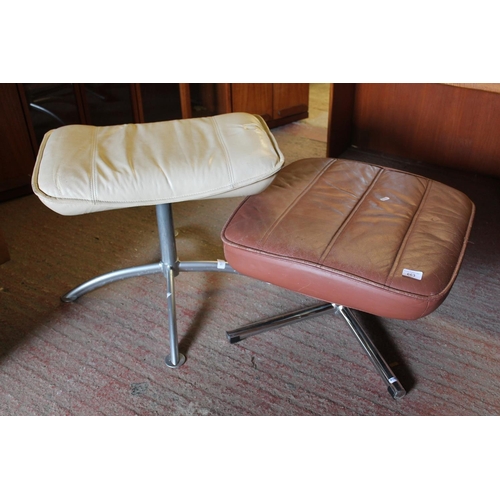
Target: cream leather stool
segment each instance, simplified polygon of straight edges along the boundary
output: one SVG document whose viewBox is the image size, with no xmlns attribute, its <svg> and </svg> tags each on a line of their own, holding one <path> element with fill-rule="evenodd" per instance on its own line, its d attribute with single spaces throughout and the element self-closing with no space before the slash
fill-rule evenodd
<svg viewBox="0 0 500 500">
<path fill-rule="evenodd" d="M 32 177 L 32 186 L 35 193 L 45 205 L 61 215 L 75 215 L 130 207 L 155 205 L 161 251 L 161 262 L 118 270 L 99 276 L 76 287 L 61 298 L 65 302 L 72 302 L 84 294 L 115 281 L 135 276 L 162 273 L 167 280 L 167 297 L 170 343 L 170 353 L 165 360 L 168 367 L 180 367 L 185 361 L 185 356 L 178 351 L 174 280 L 179 272 L 213 271 L 218 272 L 235 272 L 224 260 L 180 262 L 177 257 L 171 203 L 192 200 L 253 195 L 265 189 L 283 165 L 284 160 L 275 140 L 264 121 L 259 117 L 244 113 L 233 113 L 214 117 L 151 123 L 98 127 L 82 125 L 69 125 L 48 132 L 42 141 Z"/>
</svg>

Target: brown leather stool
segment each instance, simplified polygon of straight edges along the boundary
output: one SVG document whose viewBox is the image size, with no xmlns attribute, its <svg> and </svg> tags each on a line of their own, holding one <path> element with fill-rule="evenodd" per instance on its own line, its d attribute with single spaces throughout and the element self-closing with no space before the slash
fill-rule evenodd
<svg viewBox="0 0 500 500">
<path fill-rule="evenodd" d="M 407 393 L 348 308 L 355 309 L 379 316 L 409 320 L 420 318 L 434 311 L 446 298 L 456 278 L 463 258 L 475 211 L 473 203 L 462 193 L 438 182 L 416 175 L 379 166 L 343 159 L 304 159 L 283 168 L 268 189 L 243 201 L 228 221 L 222 232 L 225 256 L 230 266 L 240 273 L 322 300 L 324 304 L 267 320 L 228 332 L 229 340 L 234 343 L 258 333 L 329 311 L 334 311 L 345 319 L 385 381 L 392 396 L 399 399 Z"/>
</svg>

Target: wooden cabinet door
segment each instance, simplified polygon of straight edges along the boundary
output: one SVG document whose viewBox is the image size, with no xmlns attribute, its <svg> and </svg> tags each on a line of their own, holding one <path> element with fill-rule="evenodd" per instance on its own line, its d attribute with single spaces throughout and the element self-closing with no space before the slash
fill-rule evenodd
<svg viewBox="0 0 500 500">
<path fill-rule="evenodd" d="M 280 119 L 293 115 L 297 115 L 308 111 L 309 90 L 309 84 L 289 84 L 273 83 L 273 119 Z"/>
<path fill-rule="evenodd" d="M 21 101 L 16 84 L 0 84 L 0 200 L 10 199 L 16 195 L 26 194 L 30 193 L 30 180 L 35 160 L 35 156 Z"/>
<path fill-rule="evenodd" d="M 250 84 L 231 84 L 231 91 L 232 111 L 237 112 L 237 111 L 246 112 L 262 116 L 270 126 L 277 126 L 307 117 L 308 110 L 309 90 L 309 84 L 254 83 Z"/>
<path fill-rule="evenodd" d="M 260 115 L 267 121 L 272 120 L 274 115 L 273 110 L 273 83 L 243 84 L 233 84 L 231 85 L 232 103 L 232 112 L 245 112 Z"/>
</svg>

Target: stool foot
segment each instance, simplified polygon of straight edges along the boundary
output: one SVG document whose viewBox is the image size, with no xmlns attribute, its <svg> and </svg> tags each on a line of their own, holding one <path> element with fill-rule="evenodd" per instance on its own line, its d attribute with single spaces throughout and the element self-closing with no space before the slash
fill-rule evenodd
<svg viewBox="0 0 500 500">
<path fill-rule="evenodd" d="M 165 358 L 165 362 L 168 368 L 179 368 L 185 363 L 186 359 L 186 358 L 183 354 L 179 353 L 178 355 L 178 359 L 176 364 L 173 363 L 170 355 Z"/>
<path fill-rule="evenodd" d="M 397 380 L 396 382 L 390 385 L 388 385 L 388 391 L 393 398 L 397 400 L 397 399 L 401 399 L 406 395 L 406 391 L 405 390 Z"/>
</svg>

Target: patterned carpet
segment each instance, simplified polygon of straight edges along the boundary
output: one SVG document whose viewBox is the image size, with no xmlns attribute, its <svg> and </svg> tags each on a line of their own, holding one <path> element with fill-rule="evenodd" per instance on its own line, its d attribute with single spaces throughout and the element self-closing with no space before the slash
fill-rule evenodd
<svg viewBox="0 0 500 500">
<path fill-rule="evenodd" d="M 419 321 L 408 322 L 358 315 L 409 393 L 396 403 L 345 324 L 329 315 L 253 337 L 233 346 L 228 343 L 224 332 L 244 324 L 315 303 L 310 299 L 246 277 L 222 274 L 182 273 L 176 281 L 181 353 L 186 353 L 187 363 L 178 370 L 167 370 L 163 361 L 167 351 L 165 284 L 161 275 L 129 279 L 97 290 L 68 305 L 60 302 L 59 295 L 92 276 L 115 269 L 159 260 L 154 208 L 128 209 L 67 218 L 51 212 L 32 195 L 0 204 L 0 223 L 9 243 L 11 261 L 0 267 L 0 415 L 369 415 L 500 415 L 500 330 L 497 305 L 500 294 L 499 180 L 422 165 L 408 164 L 351 150 L 344 156 L 416 171 L 458 187 L 477 204 L 477 216 L 460 275 L 446 302 L 435 312 Z M 180 260 L 222 258 L 222 248 L 219 237 L 223 224 L 240 199 L 180 203 L 174 207 Z M 300 158 L 325 156 L 324 128 L 306 121 L 273 130 L 288 163 Z"/>
</svg>

